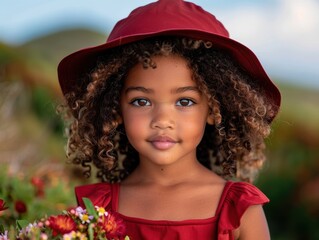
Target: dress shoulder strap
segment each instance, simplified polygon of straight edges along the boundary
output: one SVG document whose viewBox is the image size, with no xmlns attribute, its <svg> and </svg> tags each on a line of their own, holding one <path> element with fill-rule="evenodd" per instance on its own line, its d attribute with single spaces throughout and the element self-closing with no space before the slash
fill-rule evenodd
<svg viewBox="0 0 319 240">
<path fill-rule="evenodd" d="M 112 185 L 114 184 L 104 183 L 94 183 L 96 184 L 92 184 L 80 186 L 75 187 L 75 193 L 77 202 L 79 206 L 84 207 L 84 204 L 82 198 L 85 197 L 90 199 L 94 205 L 98 206 L 103 207 L 108 210 L 113 210 L 112 202 L 113 194 L 113 190 L 112 190 L 115 186 Z"/>
</svg>

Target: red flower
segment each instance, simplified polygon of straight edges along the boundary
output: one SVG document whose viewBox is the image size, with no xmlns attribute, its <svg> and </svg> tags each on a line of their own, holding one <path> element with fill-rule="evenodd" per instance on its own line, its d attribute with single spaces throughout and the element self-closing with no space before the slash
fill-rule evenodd
<svg viewBox="0 0 319 240">
<path fill-rule="evenodd" d="M 33 177 L 31 180 L 32 185 L 35 187 L 35 193 L 37 197 L 43 197 L 44 195 L 44 182 L 41 178 L 37 177 Z"/>
<path fill-rule="evenodd" d="M 19 213 L 21 214 L 27 212 L 27 208 L 26 204 L 22 201 L 21 200 L 17 200 L 15 203 L 15 210 Z"/>
<path fill-rule="evenodd" d="M 0 200 L 0 211 L 6 210 L 8 207 L 5 206 L 5 201 L 1 199 Z"/>
<path fill-rule="evenodd" d="M 59 234 L 66 234 L 76 230 L 76 224 L 74 220 L 70 217 L 66 215 L 58 215 L 56 216 L 52 216 L 48 219 L 49 223 L 49 227 L 53 230 L 53 236 L 57 236 Z"/>
<path fill-rule="evenodd" d="M 105 217 L 104 217 L 103 221 L 98 224 L 104 229 L 106 233 L 106 237 L 112 239 L 118 239 L 125 236 L 126 230 L 126 228 L 123 220 L 115 213 L 110 214 L 110 213 Z"/>
</svg>

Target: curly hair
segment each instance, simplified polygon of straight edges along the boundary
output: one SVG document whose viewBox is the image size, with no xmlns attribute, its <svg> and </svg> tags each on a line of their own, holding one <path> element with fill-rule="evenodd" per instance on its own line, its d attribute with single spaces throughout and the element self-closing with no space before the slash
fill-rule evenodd
<svg viewBox="0 0 319 240">
<path fill-rule="evenodd" d="M 210 112 L 214 119 L 214 125 L 206 125 L 204 135 L 197 149 L 197 158 L 200 163 L 226 179 L 235 178 L 245 181 L 252 181 L 265 161 L 264 148 L 264 139 L 270 134 L 270 123 L 275 114 L 272 105 L 268 103 L 264 93 L 259 87 L 254 78 L 250 76 L 241 68 L 227 51 L 214 47 L 214 43 L 178 37 L 162 37 L 143 40 L 109 50 L 97 60 L 97 66 L 81 80 L 81 84 L 76 91 L 66 95 L 65 107 L 72 118 L 68 128 L 67 158 L 73 163 L 85 167 L 84 175 L 90 177 L 94 165 L 97 170 L 97 176 L 101 181 L 114 182 L 121 181 L 133 171 L 139 164 L 138 152 L 131 146 L 126 136 L 123 124 L 120 123 L 120 93 L 129 70 L 138 63 L 142 63 L 145 68 L 156 68 L 156 62 L 152 61 L 152 56 L 163 56 L 176 55 L 185 59 L 201 92 L 207 95 Z"/>
</svg>

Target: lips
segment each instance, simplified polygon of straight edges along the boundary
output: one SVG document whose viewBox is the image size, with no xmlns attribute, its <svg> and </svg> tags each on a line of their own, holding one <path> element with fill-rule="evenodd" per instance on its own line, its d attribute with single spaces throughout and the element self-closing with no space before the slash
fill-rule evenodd
<svg viewBox="0 0 319 240">
<path fill-rule="evenodd" d="M 174 139 L 167 136 L 154 136 L 156 137 L 152 137 L 149 139 L 147 141 L 152 144 L 153 147 L 159 150 L 166 150 L 174 146 L 174 145 L 179 142 L 175 140 Z"/>
</svg>

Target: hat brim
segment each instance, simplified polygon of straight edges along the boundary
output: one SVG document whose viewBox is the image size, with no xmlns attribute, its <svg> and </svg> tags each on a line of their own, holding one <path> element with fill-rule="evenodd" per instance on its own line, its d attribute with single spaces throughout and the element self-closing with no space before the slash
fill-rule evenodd
<svg viewBox="0 0 319 240">
<path fill-rule="evenodd" d="M 122 38 L 118 38 L 97 46 L 83 49 L 66 56 L 60 63 L 58 67 L 58 77 L 61 88 L 64 95 L 75 90 L 75 86 L 79 86 L 82 77 L 90 72 L 96 66 L 96 62 L 99 56 L 107 54 L 108 50 L 120 46 L 148 38 L 159 36 L 178 36 L 204 40 L 212 42 L 215 46 L 226 50 L 231 53 L 243 69 L 251 75 L 256 80 L 263 90 L 266 97 L 273 107 L 276 115 L 279 109 L 281 101 L 281 96 L 279 90 L 269 78 L 255 54 L 248 48 L 242 44 L 230 38 L 208 32 L 191 29 L 172 29 L 165 31 L 143 34 L 133 35 L 129 35 Z"/>
</svg>

